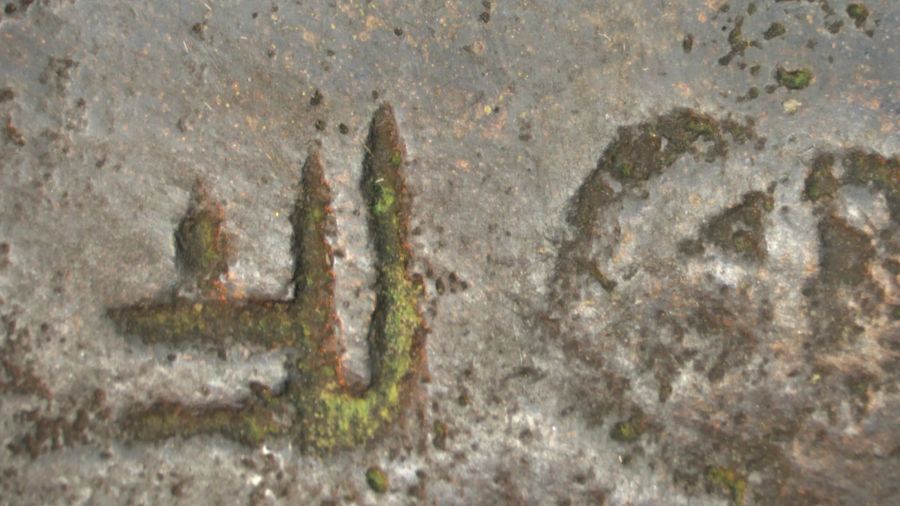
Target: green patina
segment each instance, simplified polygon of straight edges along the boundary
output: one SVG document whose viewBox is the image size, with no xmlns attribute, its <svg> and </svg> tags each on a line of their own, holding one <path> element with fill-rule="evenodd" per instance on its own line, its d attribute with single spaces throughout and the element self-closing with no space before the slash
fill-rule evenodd
<svg viewBox="0 0 900 506">
<path fill-rule="evenodd" d="M 385 472 L 379 468 L 374 466 L 367 469 L 366 474 L 366 481 L 371 490 L 379 494 L 383 494 L 387 492 L 389 488 L 389 480 Z"/>
<path fill-rule="evenodd" d="M 869 188 L 884 195 L 892 220 L 900 222 L 900 159 L 896 156 L 888 158 L 877 153 L 857 148 L 851 148 L 837 154 L 825 152 L 817 154 L 813 160 L 811 170 L 805 181 L 804 198 L 818 204 L 828 204 L 836 194 L 839 188 L 846 185 L 857 185 Z M 834 166 L 837 161 L 841 162 L 843 173 L 840 179 L 834 175 Z"/>
<path fill-rule="evenodd" d="M 395 201 L 395 194 L 391 188 L 377 185 L 377 191 L 378 195 L 375 201 L 373 212 L 377 215 L 384 215 L 390 211 Z"/>
<path fill-rule="evenodd" d="M 867 7 L 863 4 L 858 3 L 854 3 L 848 5 L 846 9 L 847 15 L 853 19 L 857 28 L 861 28 L 865 23 L 868 18 L 869 14 Z"/>
<path fill-rule="evenodd" d="M 210 344 L 223 344 L 237 339 L 271 348 L 303 344 L 297 338 L 304 334 L 303 324 L 294 319 L 295 306 L 289 302 L 273 300 L 226 301 L 213 299 L 199 301 L 180 297 L 171 301 L 158 303 L 144 303 L 139 305 L 109 309 L 108 314 L 125 334 L 141 337 L 144 342 L 177 344 L 203 342 Z"/>
<path fill-rule="evenodd" d="M 399 151 L 394 151 L 391 156 L 390 162 L 392 166 L 399 167 L 402 162 L 402 153 L 398 150 Z"/>
<path fill-rule="evenodd" d="M 233 440 L 250 445 L 258 444 L 268 435 L 280 433 L 283 429 L 276 421 L 272 411 L 259 404 L 250 404 L 242 406 L 194 407 L 170 402 L 156 402 L 148 410 L 131 412 L 123 421 L 123 427 L 139 440 L 153 440 L 166 438 L 174 435 L 189 436 L 205 433 L 219 433 Z"/>
<path fill-rule="evenodd" d="M 194 187 L 192 201 L 186 215 L 180 222 L 175 234 L 177 259 L 182 273 L 187 280 L 196 284 L 196 288 L 208 295 L 220 291 L 221 281 L 228 274 L 228 264 L 231 251 L 230 241 L 223 230 L 224 213 L 221 205 L 211 200 L 205 187 L 198 181 Z"/>
<path fill-rule="evenodd" d="M 867 186 L 882 193 L 886 200 L 893 221 L 900 222 L 900 157 L 895 156 L 888 158 L 876 153 L 854 148 L 844 152 L 842 160 L 845 171 L 842 180 L 842 184 L 853 184 Z"/>
<path fill-rule="evenodd" d="M 824 199 L 830 199 L 835 195 L 840 186 L 840 181 L 832 174 L 832 167 L 834 163 L 834 156 L 830 154 L 820 154 L 813 161 L 811 171 L 805 182 L 804 195 L 804 199 L 814 202 Z"/>
<path fill-rule="evenodd" d="M 611 432 L 611 436 L 614 440 L 622 442 L 633 442 L 640 438 L 640 431 L 629 421 L 616 423 Z"/>
<path fill-rule="evenodd" d="M 405 150 L 390 106 L 384 105 L 374 115 L 367 146 L 362 187 L 370 212 L 369 224 L 376 252 L 377 285 L 376 306 L 368 336 L 372 374 L 368 386 L 350 385 L 345 378 L 337 347 L 332 251 L 326 238 L 333 225 L 330 193 L 318 154 L 312 153 L 303 168 L 302 191 L 291 218 L 294 229 L 294 297 L 288 300 L 227 298 L 218 280 L 227 273 L 227 240 L 222 232 L 222 214 L 201 189 L 195 191 L 194 203 L 177 231 L 178 256 L 186 281 L 205 288 L 194 298 L 178 297 L 162 302 L 150 302 L 110 309 L 108 314 L 122 332 L 148 343 L 161 342 L 180 344 L 243 342 L 269 348 L 290 347 L 296 358 L 284 384 L 276 391 L 256 384 L 256 395 L 235 405 L 192 405 L 160 401 L 149 407 L 137 407 L 126 414 L 121 425 L 133 439 L 153 441 L 178 436 L 216 433 L 245 444 L 255 445 L 268 436 L 283 434 L 294 438 L 303 448 L 322 453 L 362 444 L 383 432 L 400 414 L 424 368 L 424 322 L 418 306 L 424 290 L 409 273 L 411 255 L 406 239 L 409 232 L 409 198 L 401 171 Z"/>
<path fill-rule="evenodd" d="M 732 468 L 719 466 L 713 466 L 707 469 L 706 477 L 709 482 L 716 487 L 727 492 L 733 504 L 740 506 L 744 505 L 747 486 L 746 480 L 739 472 Z"/>
<path fill-rule="evenodd" d="M 615 423 L 610 432 L 610 437 L 616 441 L 626 443 L 632 443 L 637 441 L 643 435 L 647 428 L 647 421 L 645 416 L 640 412 L 633 415 L 626 420 Z"/>
<path fill-rule="evenodd" d="M 775 78 L 779 85 L 783 86 L 791 90 L 799 90 L 804 89 L 809 86 L 813 78 L 813 74 L 809 69 L 801 68 L 802 69 L 789 70 L 782 67 L 776 68 Z"/>
<path fill-rule="evenodd" d="M 449 428 L 446 422 L 437 419 L 433 424 L 433 445 L 440 450 L 447 450 L 447 441 L 449 437 Z"/>
</svg>

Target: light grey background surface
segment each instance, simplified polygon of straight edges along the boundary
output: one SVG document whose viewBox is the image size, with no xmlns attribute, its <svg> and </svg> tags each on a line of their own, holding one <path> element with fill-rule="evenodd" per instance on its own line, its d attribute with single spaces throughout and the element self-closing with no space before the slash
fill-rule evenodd
<svg viewBox="0 0 900 506">
<path fill-rule="evenodd" d="M 800 194 L 814 152 L 858 146 L 889 156 L 898 152 L 898 5 L 894 2 L 869 0 L 865 28 L 855 27 L 842 0 L 823 2 L 757 1 L 752 16 L 745 1 L 374 1 L 115 1 L 13 1 L 0 18 L 0 87 L 13 93 L 0 107 L 0 243 L 0 304 L 6 377 L 0 400 L 0 503 L 13 504 L 445 504 L 726 504 L 727 494 L 704 482 L 702 468 L 729 458 L 694 441 L 699 435 L 693 407 L 750 389 L 738 376 L 714 385 L 688 368 L 680 372 L 667 408 L 658 407 L 652 371 L 641 370 L 626 340 L 597 345 L 606 362 L 632 382 L 624 392 L 604 391 L 603 373 L 564 349 L 569 336 L 552 335 L 545 319 L 559 245 L 566 238 L 565 207 L 621 126 L 645 121 L 674 107 L 688 107 L 718 117 L 753 118 L 766 148 L 733 145 L 727 160 L 708 163 L 685 157 L 609 217 L 626 237 L 604 265 L 618 279 L 633 275 L 613 299 L 597 286 L 586 288 L 567 304 L 561 328 L 586 339 L 616 325 L 626 337 L 631 314 L 645 324 L 655 317 L 640 305 L 653 293 L 680 287 L 751 286 L 750 307 L 767 298 L 774 307 L 765 342 L 793 350 L 792 338 L 810 332 L 801 285 L 814 274 L 818 257 L 815 216 Z M 427 276 L 429 384 L 426 426 L 405 429 L 427 443 L 407 452 L 392 439 L 327 457 L 303 455 L 285 438 L 247 449 L 214 436 L 132 445 L 117 437 L 113 419 L 130 404 L 164 397 L 188 402 L 239 399 L 252 379 L 275 385 L 283 376 L 282 355 L 231 346 L 223 359 L 214 351 L 153 348 L 121 339 L 103 313 L 107 307 L 161 294 L 176 282 L 173 234 L 198 177 L 224 202 L 228 229 L 237 244 L 229 287 L 237 294 L 289 295 L 290 211 L 307 148 L 319 143 L 335 197 L 338 300 L 349 365 L 365 374 L 365 332 L 374 298 L 370 251 L 358 183 L 368 120 L 381 101 L 393 104 L 409 153 L 407 178 L 413 197 L 415 271 Z M 866 418 L 821 424 L 830 433 L 816 455 L 801 434 L 778 443 L 793 472 L 789 484 L 812 492 L 770 495 L 772 467 L 746 468 L 747 503 L 818 501 L 816 493 L 842 504 L 885 504 L 898 499 L 898 415 L 897 372 L 888 372 Z M 762 269 L 716 255 L 666 268 L 677 256 L 675 244 L 750 190 L 763 190 L 774 181 L 776 209 L 767 223 L 768 262 Z M 7 447 L 35 429 L 24 412 L 72 421 L 98 389 L 104 391 L 111 421 L 92 411 L 83 439 L 32 456 Z M 800 354 L 772 359 L 762 347 L 745 366 L 765 369 L 752 390 L 778 400 L 761 408 L 744 398 L 746 414 L 763 426 L 770 406 L 786 406 L 809 393 L 786 369 L 805 366 Z M 875 230 L 894 230 L 881 195 L 846 188 L 846 215 Z M 612 425 L 628 415 L 623 403 L 651 413 L 662 429 L 630 446 L 609 438 Z M 806 90 L 765 92 L 778 66 L 810 68 L 815 78 Z M 761 42 L 727 66 L 719 65 L 737 16 L 744 16 L 743 36 Z M 388 471 L 392 490 L 380 497 L 366 487 L 364 470 L 375 463 Z M 446 450 L 429 443 L 435 420 L 450 427 Z M 879 360 L 884 349 L 846 350 L 857 361 Z M 761 35 L 776 20 L 786 27 L 785 35 L 766 42 Z M 13 385 L 10 367 L 30 371 L 34 383 Z M 890 297 L 897 298 L 896 277 L 887 279 Z M 317 107 L 309 103 L 316 88 L 325 98 Z M 695 40 L 689 54 L 681 44 L 687 33 Z M 754 85 L 760 97 L 738 101 Z M 678 479 L 681 470 L 694 476 L 694 485 Z M 844 24 L 836 34 L 827 28 L 838 19 Z M 762 67 L 754 77 L 741 63 Z M 657 262 L 663 273 L 643 268 Z"/>
</svg>

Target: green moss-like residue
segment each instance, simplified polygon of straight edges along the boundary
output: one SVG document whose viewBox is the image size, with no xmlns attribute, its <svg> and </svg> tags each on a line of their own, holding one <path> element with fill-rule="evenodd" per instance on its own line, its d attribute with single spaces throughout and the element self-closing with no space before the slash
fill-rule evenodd
<svg viewBox="0 0 900 506">
<path fill-rule="evenodd" d="M 632 443 L 637 441 L 643 434 L 647 427 L 647 422 L 643 413 L 636 413 L 626 420 L 615 423 L 610 432 L 610 437 L 616 441 L 626 443 Z"/>
<path fill-rule="evenodd" d="M 332 251 L 326 239 L 333 225 L 330 194 L 317 153 L 312 153 L 303 168 L 302 190 L 291 219 L 294 229 L 294 298 L 289 300 L 231 300 L 222 293 L 193 300 L 182 298 L 110 309 L 109 314 L 120 330 L 148 342 L 191 343 L 239 340 L 269 347 L 292 347 L 296 359 L 282 391 L 276 394 L 267 388 L 241 406 L 196 406 L 170 402 L 132 410 L 123 421 L 123 427 L 134 439 L 149 440 L 214 432 L 243 443 L 256 444 L 268 435 L 287 433 L 304 448 L 320 452 L 362 444 L 379 434 L 399 416 L 424 365 L 424 322 L 419 309 L 422 289 L 409 274 L 411 255 L 406 239 L 409 233 L 409 198 L 401 172 L 405 150 L 390 106 L 384 105 L 375 113 L 367 146 L 362 187 L 370 211 L 369 224 L 374 244 L 377 275 L 376 305 L 368 335 L 372 373 L 369 386 L 349 385 L 344 376 L 336 344 Z M 219 277 L 227 268 L 221 237 L 221 215 L 194 205 L 177 233 L 187 276 L 208 278 Z"/>
<path fill-rule="evenodd" d="M 367 469 L 366 474 L 366 481 L 371 490 L 379 494 L 383 494 L 387 492 L 389 488 L 389 480 L 385 472 L 379 468 L 374 466 Z"/>
<path fill-rule="evenodd" d="M 294 318 L 294 305 L 289 301 L 264 300 L 235 301 L 213 300 L 197 301 L 179 298 L 169 302 L 150 302 L 110 309 L 108 315 L 122 332 L 129 336 L 137 337 L 146 343 L 167 343 L 177 345 L 197 344 L 220 345 L 236 339 L 270 348 L 298 345 L 305 340 L 305 326 Z"/>
<path fill-rule="evenodd" d="M 332 381 L 341 374 L 337 347 L 334 293 L 333 253 L 327 238 L 334 225 L 334 219 L 331 207 L 331 192 L 324 176 L 324 171 L 318 151 L 314 151 L 307 159 L 303 167 L 301 180 L 302 190 L 296 201 L 291 220 L 294 231 L 292 246 L 294 261 L 294 299 L 287 311 L 285 323 L 293 324 L 302 323 L 300 331 L 306 347 L 316 353 L 301 356 L 301 363 L 307 376 L 304 380 L 310 388 L 318 388 Z"/>
<path fill-rule="evenodd" d="M 775 79 L 780 85 L 792 90 L 799 90 L 804 89 L 810 85 L 814 74 L 808 69 L 803 68 L 801 69 L 790 70 L 780 67 L 776 70 Z"/>
<path fill-rule="evenodd" d="M 135 410 L 128 414 L 123 421 L 123 427 L 135 440 L 152 441 L 175 436 L 189 437 L 194 435 L 217 433 L 236 441 L 250 445 L 255 445 L 262 441 L 266 436 L 282 432 L 285 428 L 276 422 L 273 412 L 257 404 L 251 404 L 241 407 L 217 406 L 189 406 L 178 403 L 166 402 L 159 402 L 147 408 Z"/>
<path fill-rule="evenodd" d="M 221 205 L 211 200 L 205 188 L 199 182 L 195 185 L 191 204 L 186 215 L 180 223 L 175 234 L 176 244 L 176 260 L 186 281 L 194 284 L 207 296 L 218 292 L 221 280 L 228 273 L 228 264 L 231 248 L 227 235 L 223 231 L 223 211 Z"/>
<path fill-rule="evenodd" d="M 865 5 L 860 3 L 854 3 L 848 5 L 846 9 L 848 16 L 852 18 L 857 28 L 861 28 L 865 23 L 869 15 L 869 11 Z"/>
<path fill-rule="evenodd" d="M 373 211 L 376 215 L 384 215 L 389 212 L 395 201 L 395 195 L 392 189 L 380 185 L 376 186 L 378 194 L 375 200 Z"/>
<path fill-rule="evenodd" d="M 893 221 L 900 221 L 900 157 L 887 158 L 877 153 L 857 148 L 852 148 L 839 153 L 820 153 L 815 156 L 811 169 L 805 181 L 804 197 L 812 202 L 828 204 L 842 185 L 856 185 L 865 186 L 884 194 Z M 843 168 L 843 175 L 839 180 L 834 173 L 834 165 L 839 159 Z"/>
<path fill-rule="evenodd" d="M 440 450 L 447 450 L 447 441 L 449 437 L 449 428 L 445 421 L 436 420 L 433 424 L 433 445 Z"/>
<path fill-rule="evenodd" d="M 707 480 L 714 486 L 727 493 L 733 504 L 740 506 L 745 504 L 746 491 L 747 487 L 746 479 L 733 468 L 717 466 L 713 466 L 707 469 L 706 476 Z"/>
<path fill-rule="evenodd" d="M 390 164 L 395 167 L 399 167 L 402 163 L 403 155 L 400 150 L 396 150 L 391 153 Z"/>
<path fill-rule="evenodd" d="M 805 182 L 804 194 L 804 198 L 813 202 L 833 198 L 840 186 L 838 179 L 833 175 L 832 168 L 834 161 L 834 156 L 830 154 L 820 154 L 814 159 L 810 173 Z"/>
<path fill-rule="evenodd" d="M 876 191 L 883 193 L 887 202 L 891 217 L 896 222 L 900 222 L 900 157 L 895 156 L 888 158 L 876 153 L 854 148 L 844 152 L 842 159 L 845 172 L 842 180 L 842 184 L 855 184 L 870 187 Z"/>
</svg>

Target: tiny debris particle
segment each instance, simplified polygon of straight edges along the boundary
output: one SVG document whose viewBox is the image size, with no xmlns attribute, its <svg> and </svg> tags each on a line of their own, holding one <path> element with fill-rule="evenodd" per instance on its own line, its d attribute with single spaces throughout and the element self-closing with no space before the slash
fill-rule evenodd
<svg viewBox="0 0 900 506">
<path fill-rule="evenodd" d="M 797 112 L 803 104 L 799 101 L 793 98 L 787 100 L 783 102 L 783 109 L 785 113 L 789 114 L 793 114 Z"/>
<path fill-rule="evenodd" d="M 394 29 L 394 33 L 397 37 L 401 37 L 404 35 L 404 31 L 400 28 L 399 27 Z"/>
<path fill-rule="evenodd" d="M 833 34 L 838 34 L 842 28 L 843 26 L 843 20 L 839 20 L 834 22 L 827 25 L 826 27 L 829 32 Z"/>
<path fill-rule="evenodd" d="M 9 141 L 13 144 L 20 147 L 25 145 L 26 143 L 24 136 L 22 134 L 15 126 L 12 122 L 11 118 L 9 118 L 6 125 L 5 130 L 6 136 Z"/>
<path fill-rule="evenodd" d="M 759 97 L 759 89 L 754 86 L 749 88 L 746 94 L 737 98 L 737 102 L 744 102 L 753 100 Z"/>
<path fill-rule="evenodd" d="M 483 23 L 487 24 L 490 20 L 491 15 L 490 12 L 484 11 L 486 12 L 482 12 L 479 18 Z"/>
<path fill-rule="evenodd" d="M 446 450 L 447 446 L 447 441 L 449 434 L 449 428 L 445 422 L 439 420 L 434 422 L 433 427 L 434 434 L 433 441 L 435 448 L 442 450 Z"/>
<path fill-rule="evenodd" d="M 379 494 L 384 494 L 389 489 L 389 481 L 387 476 L 383 470 L 375 466 L 371 466 L 366 472 L 366 481 L 370 488 L 375 492 Z"/>
<path fill-rule="evenodd" d="M 691 53 L 693 47 L 694 39 L 693 34 L 686 34 L 683 39 L 682 44 L 683 51 L 686 53 Z"/>
<path fill-rule="evenodd" d="M 346 135 L 349 133 L 349 127 L 344 123 L 340 123 L 338 127 L 339 134 Z"/>
<path fill-rule="evenodd" d="M 180 132 L 185 133 L 195 130 L 193 124 L 187 116 L 180 118 L 176 124 L 176 126 Z"/>
<path fill-rule="evenodd" d="M 4 89 L 0 89 L 0 103 L 10 101 L 15 97 L 15 93 L 11 89 L 7 88 L 2 88 Z"/>
<path fill-rule="evenodd" d="M 198 22 L 193 25 L 191 30 L 196 36 L 202 40 L 204 40 L 208 27 L 207 23 L 205 22 Z"/>
<path fill-rule="evenodd" d="M 323 102 L 324 98 L 322 94 L 319 89 L 316 89 L 310 99 L 310 105 L 314 107 L 319 105 Z"/>
<path fill-rule="evenodd" d="M 317 119 L 315 123 L 315 126 L 316 130 L 320 131 L 324 131 L 326 129 L 327 125 L 326 121 L 323 119 Z"/>
</svg>

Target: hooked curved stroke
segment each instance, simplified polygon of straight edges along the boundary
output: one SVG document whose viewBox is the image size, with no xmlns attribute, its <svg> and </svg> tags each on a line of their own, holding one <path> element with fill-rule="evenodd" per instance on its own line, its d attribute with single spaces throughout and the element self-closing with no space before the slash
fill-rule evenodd
<svg viewBox="0 0 900 506">
<path fill-rule="evenodd" d="M 411 252 L 408 244 L 410 201 L 402 173 L 406 153 L 391 106 L 384 104 L 374 113 L 366 146 L 361 187 L 369 212 L 369 228 L 374 244 L 377 275 L 376 302 L 368 333 L 371 379 L 367 386 L 350 384 L 345 377 L 337 349 L 332 250 L 326 237 L 334 221 L 330 193 L 318 153 L 312 152 L 303 166 L 301 191 L 293 215 L 294 295 L 292 299 L 228 299 L 219 279 L 227 273 L 230 246 L 222 228 L 222 210 L 198 186 L 190 209 L 176 231 L 177 260 L 185 279 L 182 288 L 196 294 L 193 298 L 176 295 L 170 301 L 141 303 L 111 309 L 107 312 L 120 331 L 148 343 L 163 342 L 176 344 L 223 343 L 230 339 L 291 351 L 286 382 L 277 392 L 265 385 L 251 384 L 254 395 L 238 405 L 189 405 L 165 400 L 131 410 L 122 420 L 123 429 L 137 440 L 153 440 L 215 432 L 245 444 L 256 444 L 269 435 L 289 435 L 304 448 L 319 452 L 358 445 L 371 439 L 397 418 L 425 368 L 424 346 L 425 324 L 418 305 L 425 289 L 410 274 Z"/>
</svg>

